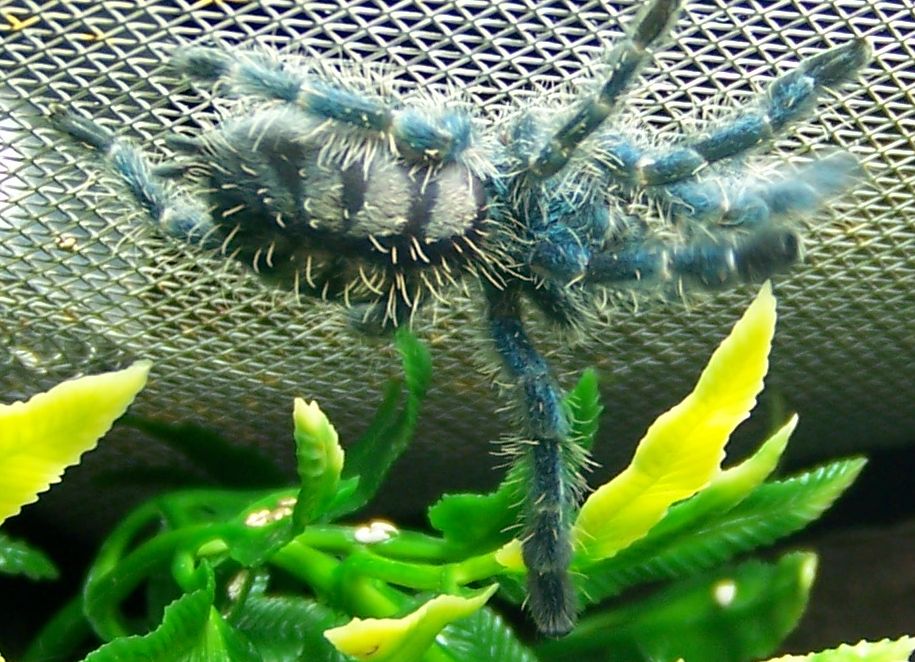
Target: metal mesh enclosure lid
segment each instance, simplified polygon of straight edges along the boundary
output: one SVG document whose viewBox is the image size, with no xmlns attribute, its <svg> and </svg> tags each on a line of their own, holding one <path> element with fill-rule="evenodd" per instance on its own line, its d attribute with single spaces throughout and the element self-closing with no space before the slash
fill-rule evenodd
<svg viewBox="0 0 915 662">
<path fill-rule="evenodd" d="M 135 357 L 152 358 L 156 369 L 134 411 L 150 416 L 193 421 L 226 431 L 240 444 L 255 444 L 291 461 L 290 414 L 294 395 L 319 399 L 347 440 L 362 429 L 384 378 L 398 371 L 391 347 L 353 334 L 338 310 L 268 289 L 238 266 L 176 245 L 147 230 L 119 186 L 79 150 L 42 124 L 49 103 L 70 102 L 111 128 L 163 154 L 165 133 L 198 125 L 213 115 L 212 99 L 173 77 L 164 63 L 180 43 L 258 43 L 320 57 L 379 63 L 404 87 L 454 85 L 466 90 L 484 115 L 508 104 L 535 104 L 543 89 L 576 77 L 635 13 L 638 2 L 426 1 L 283 2 L 71 0 L 67 2 L 0 1 L 0 392 L 4 401 L 26 396 L 74 374 L 118 366 Z M 773 159 L 825 144 L 846 148 L 861 157 L 872 180 L 816 220 L 806 238 L 806 262 L 777 283 L 781 314 L 765 410 L 773 417 L 788 409 L 802 413 L 793 450 L 798 458 L 911 442 L 915 428 L 915 70 L 915 12 L 910 0 L 866 0 L 742 2 L 689 1 L 668 48 L 659 53 L 624 109 L 660 132 L 686 131 L 711 103 L 737 105 L 804 57 L 857 35 L 868 39 L 876 54 L 861 83 L 827 99 L 816 116 L 774 147 Z M 623 462 L 651 418 L 680 399 L 752 293 L 746 289 L 683 305 L 651 306 L 616 314 L 585 343 L 569 348 L 541 327 L 534 333 L 568 383 L 575 372 L 590 364 L 602 371 L 607 410 L 597 446 L 598 459 L 612 468 Z M 473 356 L 484 345 L 477 306 L 457 295 L 453 305 L 425 316 L 418 328 L 432 346 L 436 372 L 416 445 L 395 471 L 392 486 L 409 481 L 409 494 L 395 488 L 381 505 L 391 515 L 418 510 L 440 492 L 495 483 L 489 444 L 510 426 Z M 39 506 L 89 530 L 137 496 L 128 488 L 98 490 L 94 478 L 141 464 L 189 469 L 171 451 L 132 433 L 117 432 Z M 764 412 L 757 432 L 771 422 Z"/>
</svg>

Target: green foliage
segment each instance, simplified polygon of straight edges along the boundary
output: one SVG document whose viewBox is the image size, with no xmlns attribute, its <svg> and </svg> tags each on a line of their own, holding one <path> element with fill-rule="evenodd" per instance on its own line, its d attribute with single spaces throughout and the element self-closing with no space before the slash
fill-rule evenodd
<svg viewBox="0 0 915 662">
<path fill-rule="evenodd" d="M 804 610 L 815 572 L 816 556 L 810 553 L 787 554 L 773 564 L 750 561 L 733 568 L 694 577 L 662 590 L 647 599 L 586 617 L 566 639 L 548 643 L 537 649 L 541 660 L 626 660 L 631 662 L 678 659 L 723 662 L 743 662 L 771 654 L 786 635 L 793 629 Z"/>
<path fill-rule="evenodd" d="M 58 481 L 66 468 L 78 463 L 82 454 L 94 448 L 99 440 L 122 414 L 145 384 L 151 364 L 147 361 L 140 361 L 123 370 L 68 380 L 43 393 L 37 394 L 27 401 L 0 405 L 0 523 L 19 513 L 22 506 L 36 501 L 39 494 Z"/>
<path fill-rule="evenodd" d="M 594 491 L 581 506 L 572 532 L 581 563 L 597 562 L 611 557 L 646 535 L 648 531 L 663 519 L 673 504 L 702 490 L 715 476 L 725 455 L 725 446 L 736 427 L 749 416 L 763 385 L 776 319 L 775 301 L 768 282 L 727 337 L 714 352 L 692 392 L 678 404 L 660 416 L 650 427 L 636 449 L 630 465 L 617 476 Z"/>
<path fill-rule="evenodd" d="M 480 610 L 497 589 L 495 584 L 487 589 L 467 597 L 444 594 L 430 599 L 410 613 L 400 618 L 366 619 L 355 618 L 345 625 L 325 631 L 325 636 L 339 650 L 360 660 L 371 660 L 375 662 L 396 662 L 421 659 L 439 637 L 442 630 L 453 622 L 467 617 Z M 440 646 L 444 643 L 439 640 L 436 644 Z"/>
<path fill-rule="evenodd" d="M 338 499 L 331 508 L 328 515 L 335 518 L 354 512 L 368 503 L 378 490 L 391 466 L 409 445 L 417 423 L 421 404 L 431 379 L 431 358 L 426 348 L 414 336 L 403 330 L 397 333 L 395 342 L 402 358 L 405 392 L 401 398 L 401 383 L 392 380 L 385 388 L 383 399 L 368 428 L 356 443 L 347 449 L 347 458 L 342 477 L 358 483 L 350 483 L 352 491 Z"/>
<path fill-rule="evenodd" d="M 282 662 L 288 660 L 306 660 L 314 662 L 345 662 L 347 658 L 336 650 L 324 636 L 324 631 L 348 622 L 349 617 L 313 600 L 297 596 L 260 596 L 254 595 L 245 601 L 233 620 L 234 626 L 248 637 L 259 653 L 263 662 Z"/>
<path fill-rule="evenodd" d="M 144 660 L 150 662 L 252 662 L 262 659 L 256 648 L 227 623 L 213 605 L 215 584 L 212 572 L 205 564 L 201 568 L 206 576 L 206 585 L 186 593 L 165 608 L 162 623 L 153 631 L 145 635 L 119 638 L 103 646 L 85 658 L 85 662 L 121 662 L 125 660 Z"/>
<path fill-rule="evenodd" d="M 760 485 L 738 504 L 719 512 L 708 512 L 705 517 L 695 520 L 690 516 L 695 510 L 704 510 L 704 492 L 673 508 L 665 520 L 645 537 L 616 556 L 592 566 L 579 583 L 583 599 L 593 602 L 616 595 L 626 588 L 641 583 L 686 576 L 714 566 L 742 553 L 771 543 L 798 530 L 818 517 L 855 479 L 865 464 L 862 459 L 851 459 L 832 463 L 784 481 Z"/>
<path fill-rule="evenodd" d="M 439 637 L 454 659 L 470 661 L 483 660 L 493 660 L 517 662 L 536 662 L 538 658 L 529 648 L 524 645 L 496 612 L 487 607 L 477 611 L 468 617 L 453 623 L 443 630 Z"/>
<path fill-rule="evenodd" d="M 32 580 L 55 579 L 59 576 L 57 568 L 48 556 L 36 548 L 22 541 L 12 539 L 0 532 L 0 573 L 11 575 L 23 575 Z"/>
<path fill-rule="evenodd" d="M 296 499 L 293 516 L 297 531 L 326 513 L 338 490 L 344 459 L 344 453 L 339 443 L 337 432 L 315 402 L 307 404 L 302 399 L 295 399 L 294 436 L 297 452 L 297 472 L 299 477 L 300 489 Z"/>
<path fill-rule="evenodd" d="M 854 645 L 844 644 L 836 648 L 807 655 L 792 655 L 779 658 L 770 662 L 900 662 L 909 660 L 915 650 L 915 637 L 903 637 L 895 641 L 887 640 L 876 642 L 863 641 Z"/>
<path fill-rule="evenodd" d="M 368 503 L 412 437 L 431 374 L 429 352 L 410 334 L 399 332 L 396 343 L 402 357 L 404 380 L 390 382 L 366 431 L 356 442 L 339 444 L 334 428 L 315 404 L 296 403 L 294 422 L 298 485 L 281 489 L 237 490 L 238 485 L 260 486 L 271 470 L 255 461 L 252 481 L 246 484 L 242 472 L 221 468 L 218 477 L 234 483 L 237 489 L 195 489 L 161 494 L 128 515 L 106 539 L 90 569 L 83 591 L 38 634 L 24 661 L 76 660 L 76 651 L 100 646 L 84 660 L 287 661 L 339 662 L 354 659 L 421 660 L 425 662 L 593 660 L 741 661 L 772 654 L 803 612 L 815 572 L 813 553 L 787 553 L 769 564 L 737 557 L 780 539 L 816 519 L 853 482 L 865 463 L 859 458 L 840 460 L 782 480 L 769 479 L 797 420 L 792 418 L 743 463 L 721 471 L 722 446 L 733 427 L 748 414 L 764 374 L 774 318 L 774 301 L 765 292 L 711 362 L 694 394 L 658 420 L 623 480 L 598 489 L 578 525 L 579 542 L 573 562 L 583 613 L 578 627 L 565 639 L 537 643 L 517 634 L 495 610 L 521 601 L 524 569 L 512 539 L 524 469 L 515 467 L 492 493 L 446 495 L 428 511 L 434 534 L 401 529 L 382 521 L 340 521 Z M 584 450 L 593 444 L 601 409 L 596 375 L 588 370 L 565 400 L 574 435 Z M 911 640 L 839 649 L 789 661 L 842 662 L 849 659 L 896 660 L 912 652 Z M 0 536 L 0 569 L 48 577 L 53 569 L 40 554 Z M 202 439 L 177 442 L 201 457 L 225 441 L 207 432 Z M 152 421 L 131 421 L 156 435 L 192 435 L 193 428 L 158 429 Z M 628 494 L 639 503 L 621 510 L 613 504 Z M 623 594 L 636 585 L 645 585 L 634 599 Z M 689 472 L 701 454 L 700 477 Z M 689 444 L 675 444 L 681 434 L 691 437 Z M 244 454 L 228 455 L 246 463 L 252 459 Z"/>
</svg>

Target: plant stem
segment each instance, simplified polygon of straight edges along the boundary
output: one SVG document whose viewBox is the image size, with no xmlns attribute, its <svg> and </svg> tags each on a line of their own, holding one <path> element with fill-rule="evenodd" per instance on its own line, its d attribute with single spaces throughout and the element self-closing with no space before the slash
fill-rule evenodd
<svg viewBox="0 0 915 662">
<path fill-rule="evenodd" d="M 131 634 L 123 619 L 117 612 L 117 605 L 130 594 L 149 573 L 152 568 L 167 564 L 173 559 L 175 551 L 182 548 L 196 547 L 208 540 L 219 537 L 225 526 L 205 525 L 162 533 L 146 542 L 124 557 L 117 559 L 99 556 L 100 562 L 91 569 L 84 594 L 86 615 L 96 631 L 102 638 L 109 640 Z"/>
<path fill-rule="evenodd" d="M 451 564 L 454 582 L 460 585 L 462 585 L 483 579 L 491 578 L 503 573 L 505 569 L 495 558 L 496 551 L 468 558 L 458 563 Z"/>
<path fill-rule="evenodd" d="M 331 552 L 351 554 L 368 546 L 378 555 L 401 560 L 412 560 L 432 562 L 444 562 L 452 559 L 453 555 L 449 544 L 437 537 L 410 531 L 399 531 L 386 541 L 369 544 L 357 541 L 357 532 L 361 527 L 330 525 L 309 525 L 298 537 L 303 543 L 315 548 Z"/>
<path fill-rule="evenodd" d="M 332 604 L 351 609 L 354 614 L 361 617 L 388 617 L 399 613 L 406 601 L 394 589 L 386 590 L 368 577 L 362 575 L 330 555 L 312 548 L 296 539 L 276 552 L 271 558 L 271 563 L 281 568 L 312 586 L 316 591 L 324 595 Z"/>
<path fill-rule="evenodd" d="M 83 601 L 82 596 L 78 595 L 66 603 L 43 627 L 34 639 L 22 658 L 22 662 L 36 662 L 49 659 L 75 659 L 74 652 L 93 635 L 91 627 L 83 612 Z"/>
<path fill-rule="evenodd" d="M 334 589 L 334 577 L 340 562 L 333 557 L 310 547 L 295 539 L 274 553 L 271 557 L 271 563 L 281 568 L 310 585 L 319 593 L 330 594 Z"/>
<path fill-rule="evenodd" d="M 422 590 L 429 590 L 442 591 L 446 576 L 445 566 L 403 562 L 381 557 L 368 551 L 359 551 L 347 558 L 347 563 L 353 570 L 378 579 L 401 586 Z"/>
</svg>

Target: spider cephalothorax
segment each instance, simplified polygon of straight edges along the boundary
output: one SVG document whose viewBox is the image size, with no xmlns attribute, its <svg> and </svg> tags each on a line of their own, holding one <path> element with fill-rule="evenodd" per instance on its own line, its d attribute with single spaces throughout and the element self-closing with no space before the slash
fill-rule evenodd
<svg viewBox="0 0 915 662">
<path fill-rule="evenodd" d="M 744 159 L 812 110 L 821 91 L 849 80 L 868 59 L 868 46 L 859 39 L 821 52 L 775 80 L 755 103 L 674 143 L 661 147 L 614 117 L 617 106 L 651 52 L 677 18 L 680 1 L 650 0 L 629 27 L 625 38 L 606 53 L 591 87 L 563 108 L 553 102 L 505 114 L 487 124 L 458 101 L 404 101 L 355 69 L 266 53 L 180 46 L 173 62 L 177 70 L 199 82 L 217 83 L 235 99 L 216 126 L 195 136 L 173 135 L 169 144 L 181 157 L 151 168 L 138 150 L 96 123 L 59 107 L 52 112 L 54 125 L 105 154 L 137 200 L 166 233 L 243 260 L 266 277 L 303 293 L 347 304 L 362 327 L 381 331 L 407 322 L 424 301 L 461 279 L 479 278 L 487 301 L 488 330 L 522 409 L 527 468 L 523 554 L 528 571 L 529 607 L 540 629 L 551 636 L 568 632 L 575 620 L 575 594 L 568 573 L 572 550 L 568 531 L 579 488 L 579 455 L 570 449 L 569 424 L 549 366 L 530 341 L 521 318 L 521 298 L 528 299 L 554 323 L 577 326 L 594 292 L 638 287 L 677 291 L 685 287 L 711 289 L 764 279 L 796 262 L 800 251 L 798 219 L 813 214 L 824 201 L 850 187 L 860 169 L 854 157 L 837 151 L 800 167 L 782 166 L 778 172 L 747 169 Z M 632 209 L 655 209 L 661 213 L 651 223 L 630 213 Z"/>
</svg>

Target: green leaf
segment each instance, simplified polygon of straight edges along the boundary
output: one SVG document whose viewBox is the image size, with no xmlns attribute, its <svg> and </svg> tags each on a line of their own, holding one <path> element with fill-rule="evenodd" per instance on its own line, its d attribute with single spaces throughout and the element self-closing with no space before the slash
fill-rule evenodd
<svg viewBox="0 0 915 662">
<path fill-rule="evenodd" d="M 520 461 L 512 466 L 497 489 L 489 494 L 446 494 L 427 511 L 430 524 L 458 549 L 477 553 L 496 548 L 510 540 L 515 526 L 520 519 L 522 495 L 520 488 L 523 484 L 526 469 Z M 586 369 L 575 387 L 566 397 L 565 404 L 571 423 L 571 437 L 584 449 L 590 449 L 597 430 L 602 409 L 596 371 Z"/>
<path fill-rule="evenodd" d="M 168 423 L 134 415 L 126 415 L 123 420 L 124 424 L 143 432 L 181 453 L 196 467 L 210 476 L 221 485 L 228 487 L 247 488 L 270 487 L 286 483 L 289 477 L 278 468 L 276 464 L 255 448 L 232 443 L 213 430 L 191 423 Z M 184 484 L 200 484 L 199 478 Z"/>
<path fill-rule="evenodd" d="M 716 475 L 705 489 L 687 501 L 674 506 L 665 518 L 652 530 L 651 534 L 663 535 L 674 530 L 682 530 L 712 513 L 723 512 L 735 506 L 768 478 L 776 467 L 798 422 L 798 418 L 795 414 L 763 444 L 754 455 L 738 465 L 727 469 Z"/>
<path fill-rule="evenodd" d="M 617 594 L 629 586 L 654 580 L 684 576 L 714 566 L 739 554 L 771 543 L 800 529 L 821 515 L 854 481 L 865 464 L 865 459 L 854 458 L 834 462 L 785 480 L 761 485 L 735 507 L 696 523 L 691 528 L 669 529 L 658 534 L 653 533 L 616 556 L 589 567 L 579 582 L 582 596 L 586 602 L 594 602 Z M 690 509 L 690 501 L 679 506 L 684 510 Z"/>
<path fill-rule="evenodd" d="M 260 657 L 250 643 L 225 622 L 213 606 L 214 584 L 210 572 L 208 586 L 187 593 L 166 607 L 161 625 L 147 635 L 137 635 L 115 639 L 87 656 L 83 662 L 120 662 L 124 660 L 142 660 L 146 662 L 260 662 Z"/>
<path fill-rule="evenodd" d="M 509 471 L 505 479 L 496 491 L 485 495 L 472 493 L 443 495 L 440 500 L 428 509 L 428 517 L 431 525 L 443 533 L 445 539 L 454 544 L 461 550 L 471 550 L 482 552 L 497 547 L 505 541 L 511 539 L 511 529 L 517 523 L 520 497 L 517 493 L 521 472 L 516 464 Z"/>
<path fill-rule="evenodd" d="M 79 378 L 61 383 L 45 393 L 34 396 L 29 401 L 0 406 L 0 523 L 19 512 L 22 506 L 36 501 L 39 494 L 58 481 L 67 467 L 78 463 L 82 454 L 94 448 L 116 419 L 123 414 L 136 395 L 145 385 L 151 362 L 141 361 L 124 370 Z"/>
<path fill-rule="evenodd" d="M 326 631 L 325 636 L 338 650 L 359 660 L 386 661 L 419 660 L 436 639 L 444 627 L 452 622 L 470 615 L 482 608 L 497 589 L 496 584 L 470 598 L 448 595 L 441 595 L 430 600 L 414 611 L 402 618 L 368 619 L 353 618 L 348 624 Z"/>
<path fill-rule="evenodd" d="M 297 469 L 301 487 L 298 494 L 293 517 L 297 531 L 326 511 L 337 492 L 344 460 L 344 453 L 339 443 L 336 430 L 315 402 L 306 405 L 304 400 L 296 398 L 294 409 L 294 435 L 297 452 Z"/>
<path fill-rule="evenodd" d="M 599 381 L 596 371 L 592 369 L 587 369 L 582 374 L 577 384 L 568 394 L 565 399 L 565 404 L 571 426 L 571 436 L 584 450 L 590 450 L 598 429 L 600 417 L 604 409 L 600 401 Z"/>
<path fill-rule="evenodd" d="M 538 662 L 533 652 L 523 645 L 500 616 L 489 608 L 484 608 L 465 618 L 448 625 L 436 639 L 455 660 L 482 660 L 521 662 Z"/>
<path fill-rule="evenodd" d="M 797 423 L 797 416 L 793 417 L 771 436 L 755 454 L 740 464 L 717 474 L 705 489 L 692 497 L 671 507 L 664 519 L 651 529 L 646 536 L 615 556 L 590 566 L 588 571 L 578 577 L 583 602 L 595 602 L 616 594 L 626 587 L 637 583 L 672 577 L 710 567 L 712 560 L 722 561 L 730 555 L 723 554 L 718 557 L 707 555 L 708 562 L 692 562 L 677 547 L 685 541 L 689 542 L 694 530 L 706 525 L 712 518 L 730 510 L 745 498 L 773 471 Z M 678 562 L 671 562 L 670 557 L 676 557 Z"/>
<path fill-rule="evenodd" d="M 402 357 L 405 390 L 403 408 L 398 408 L 401 398 L 401 388 L 399 382 L 391 382 L 386 386 L 383 400 L 367 430 L 353 446 L 347 448 L 343 475 L 347 480 L 358 476 L 359 482 L 348 497 L 336 499 L 329 509 L 327 515 L 329 519 L 335 519 L 355 511 L 365 505 L 376 493 L 391 466 L 407 448 L 415 430 L 421 405 L 431 379 L 431 359 L 427 348 L 405 329 L 397 331 L 395 342 Z"/>
<path fill-rule="evenodd" d="M 341 617 L 319 604 L 299 598 L 273 597 L 249 600 L 237 623 L 238 629 L 245 632 L 258 649 L 264 662 L 284 662 L 292 660 L 300 660 L 312 662 L 344 662 L 348 659 L 335 650 L 323 636 L 323 631 L 348 619 Z"/>
<path fill-rule="evenodd" d="M 11 575 L 24 575 L 32 580 L 57 579 L 59 573 L 54 563 L 41 551 L 22 541 L 14 540 L 0 532 L 0 573 Z"/>
<path fill-rule="evenodd" d="M 806 605 L 816 569 L 816 556 L 809 553 L 795 553 L 784 556 L 774 565 L 751 561 L 736 567 L 689 579 L 658 592 L 639 602 L 584 618 L 576 629 L 565 639 L 545 644 L 536 650 L 541 660 L 625 660 L 629 662 L 664 660 L 714 660 L 718 662 L 743 662 L 771 654 L 797 623 Z"/>
<path fill-rule="evenodd" d="M 574 526 L 573 535 L 578 553 L 587 560 L 596 561 L 610 557 L 642 537 L 663 518 L 672 504 L 691 496 L 706 486 L 716 473 L 724 456 L 724 447 L 733 431 L 749 414 L 763 385 L 776 320 L 775 301 L 768 282 L 728 336 L 714 353 L 691 394 L 654 422 L 637 448 L 630 466 L 615 478 L 595 491 L 582 506 Z"/>
<path fill-rule="evenodd" d="M 233 521 L 234 526 L 223 529 L 222 538 L 228 546 L 229 555 L 245 567 L 254 567 L 261 565 L 277 550 L 289 543 L 297 533 L 293 520 L 294 509 L 297 502 L 296 498 L 285 490 L 272 493 L 248 505 Z"/>
<path fill-rule="evenodd" d="M 737 505 L 762 483 L 775 468 L 797 423 L 797 416 L 794 416 L 768 439 L 755 454 L 740 464 L 718 473 L 706 488 L 689 499 L 672 506 L 663 520 L 656 525 L 643 540 L 634 544 L 644 553 L 662 541 L 679 533 L 689 533 L 690 529 L 715 514 L 723 513 Z"/>
<path fill-rule="evenodd" d="M 229 554 L 238 562 L 249 567 L 259 565 L 316 519 L 342 515 L 350 509 L 358 507 L 377 490 L 377 485 L 369 492 L 359 490 L 365 484 L 360 475 L 340 481 L 344 465 L 344 455 L 336 430 L 315 402 L 307 404 L 301 399 L 296 399 L 293 414 L 297 461 L 300 488 L 295 496 L 279 492 L 271 494 L 246 508 L 235 521 L 238 526 L 225 532 L 224 538 L 229 545 Z M 418 361 L 414 356 L 418 350 L 414 349 L 404 351 L 405 365 Z M 379 481 L 387 469 L 376 475 Z M 410 373 L 417 370 L 413 367 L 406 371 Z M 418 401 L 411 406 L 418 407 Z"/>
<path fill-rule="evenodd" d="M 263 662 L 286 662 L 296 660 L 311 662 L 346 662 L 347 658 L 337 651 L 323 635 L 324 631 L 348 621 L 350 617 L 335 612 L 331 609 L 314 601 L 299 597 L 250 597 L 232 622 L 238 630 L 246 635 L 260 653 Z"/>
<path fill-rule="evenodd" d="M 907 662 L 915 651 L 915 638 L 906 636 L 896 640 L 884 640 L 877 642 L 862 641 L 854 645 L 844 644 L 836 648 L 806 655 L 789 655 L 770 660 L 769 662 Z"/>
</svg>

